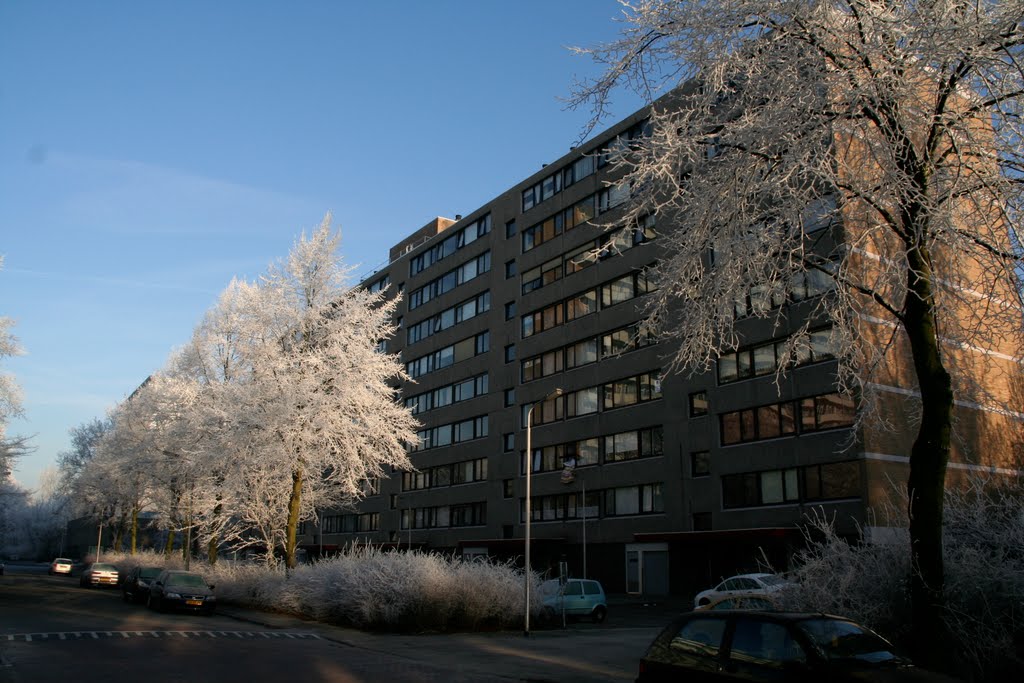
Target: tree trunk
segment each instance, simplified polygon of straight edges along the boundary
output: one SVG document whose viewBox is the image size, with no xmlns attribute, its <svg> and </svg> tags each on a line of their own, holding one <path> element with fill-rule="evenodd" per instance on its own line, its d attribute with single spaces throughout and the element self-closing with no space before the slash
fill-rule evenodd
<svg viewBox="0 0 1024 683">
<path fill-rule="evenodd" d="M 213 512 L 213 519 L 211 525 L 211 536 L 207 546 L 207 555 L 208 561 L 211 567 L 216 565 L 219 546 L 219 540 L 218 535 L 215 529 L 223 510 L 223 505 L 218 502 L 215 506 Z"/>
<path fill-rule="evenodd" d="M 301 493 L 303 481 L 303 469 L 298 465 L 292 472 L 292 488 L 289 501 L 285 543 L 286 569 L 293 569 L 296 565 L 296 540 L 301 498 Z"/>
<path fill-rule="evenodd" d="M 130 554 L 134 556 L 136 554 L 137 546 L 138 524 L 138 520 L 139 510 L 138 505 L 134 505 L 132 511 L 130 545 Z"/>
<path fill-rule="evenodd" d="M 168 529 L 167 541 L 165 545 L 164 552 L 165 558 L 169 559 L 173 553 L 173 549 L 175 537 L 175 531 L 172 529 Z"/>
<path fill-rule="evenodd" d="M 929 254 L 920 248 L 912 248 L 909 253 L 908 295 L 905 309 L 906 327 L 921 395 L 921 425 L 911 451 L 908 484 L 909 528 L 912 560 L 910 582 L 915 658 L 926 664 L 941 664 L 949 650 L 945 646 L 944 605 L 943 514 L 945 479 L 950 450 L 950 437 L 954 400 L 950 376 L 943 364 L 934 307 L 931 264 Z"/>
</svg>

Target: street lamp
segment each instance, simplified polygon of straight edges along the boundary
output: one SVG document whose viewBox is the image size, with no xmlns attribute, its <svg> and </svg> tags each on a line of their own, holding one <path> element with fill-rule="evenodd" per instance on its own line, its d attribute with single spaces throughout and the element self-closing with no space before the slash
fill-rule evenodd
<svg viewBox="0 0 1024 683">
<path fill-rule="evenodd" d="M 551 393 L 532 403 L 527 411 L 525 420 L 526 424 L 526 481 L 525 514 L 525 559 L 524 580 L 525 584 L 524 637 L 528 637 L 530 630 L 530 602 L 531 560 L 530 552 L 531 542 L 531 483 L 532 461 L 531 435 L 532 417 L 533 410 L 538 405 L 563 394 L 562 388 L 556 388 Z"/>
</svg>

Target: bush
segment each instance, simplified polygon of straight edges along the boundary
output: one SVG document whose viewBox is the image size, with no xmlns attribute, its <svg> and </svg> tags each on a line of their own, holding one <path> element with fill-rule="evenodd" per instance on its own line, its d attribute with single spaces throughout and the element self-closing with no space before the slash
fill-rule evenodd
<svg viewBox="0 0 1024 683">
<path fill-rule="evenodd" d="M 282 566 L 220 561 L 213 567 L 195 560 L 191 567 L 215 585 L 219 601 L 260 609 L 276 611 L 359 628 L 404 631 L 440 631 L 502 629 L 520 625 L 523 620 L 523 572 L 508 563 L 497 563 L 419 552 L 384 551 L 372 546 L 355 546 L 340 555 L 286 572 Z M 163 554 L 144 552 L 133 556 L 110 553 L 104 558 L 118 565 L 124 573 L 137 564 L 166 565 Z M 535 614 L 540 611 L 539 582 L 534 575 L 531 610 Z M 181 568 L 180 555 L 172 558 L 174 568 Z"/>
<path fill-rule="evenodd" d="M 1024 670 L 1024 507 L 1020 490 L 977 478 L 964 488 L 947 491 L 944 521 L 944 535 L 947 626 L 955 642 L 958 660 L 966 663 L 969 670 L 962 672 L 976 680 L 1004 680 L 1007 675 Z M 898 644 L 905 641 L 911 627 L 907 578 L 910 572 L 909 537 L 905 529 L 893 529 L 888 537 L 851 543 L 838 536 L 832 521 L 819 515 L 811 518 L 806 529 L 807 547 L 796 554 L 790 575 L 796 585 L 781 598 L 786 608 L 804 611 L 821 611 L 849 617 L 873 629 Z"/>
</svg>

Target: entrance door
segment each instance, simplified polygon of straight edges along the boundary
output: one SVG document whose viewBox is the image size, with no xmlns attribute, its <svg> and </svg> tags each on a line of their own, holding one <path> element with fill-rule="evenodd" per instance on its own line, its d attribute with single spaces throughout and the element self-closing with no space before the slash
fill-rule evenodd
<svg viewBox="0 0 1024 683">
<path fill-rule="evenodd" d="M 667 595 L 669 591 L 669 559 L 667 551 L 657 550 L 643 552 L 643 567 L 642 571 L 643 583 L 643 594 L 648 595 Z"/>
</svg>

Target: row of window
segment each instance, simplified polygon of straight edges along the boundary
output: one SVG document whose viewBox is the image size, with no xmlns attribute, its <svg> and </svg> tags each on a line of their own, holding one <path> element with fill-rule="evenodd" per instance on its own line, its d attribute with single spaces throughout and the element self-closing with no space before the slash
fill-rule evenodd
<svg viewBox="0 0 1024 683">
<path fill-rule="evenodd" d="M 483 481 L 487 480 L 487 458 L 479 458 L 452 464 L 436 466 L 413 472 L 404 472 L 402 476 L 402 491 L 411 491 L 431 488 L 446 487 L 454 485 Z"/>
<path fill-rule="evenodd" d="M 486 524 L 486 502 L 481 501 L 473 503 L 406 509 L 401 510 L 401 529 L 423 529 L 480 526 Z"/>
<path fill-rule="evenodd" d="M 555 471 L 570 467 L 582 467 L 600 464 L 602 452 L 605 464 L 663 455 L 663 426 L 657 426 L 598 437 L 594 437 L 540 448 L 533 448 L 532 472 L 537 473 Z M 520 466 L 520 474 L 525 474 L 525 454 L 523 454 Z"/>
<path fill-rule="evenodd" d="M 641 271 L 634 271 L 604 284 L 527 314 L 521 317 L 522 338 L 526 338 L 543 331 L 548 330 L 597 311 L 624 302 L 652 291 L 653 287 L 649 284 L 646 274 Z"/>
<path fill-rule="evenodd" d="M 851 397 L 834 393 L 776 403 L 720 414 L 721 442 L 723 446 L 809 432 L 851 427 L 856 420 L 856 407 Z"/>
<path fill-rule="evenodd" d="M 664 503 L 661 483 L 647 484 L 613 488 L 587 493 L 585 499 L 582 494 L 576 492 L 534 497 L 531 502 L 531 520 L 536 522 L 655 514 L 664 513 Z M 525 499 L 520 500 L 520 521 L 525 521 Z"/>
<path fill-rule="evenodd" d="M 795 273 L 791 276 L 788 283 L 779 283 L 774 286 L 763 284 L 752 286 L 749 292 L 734 302 L 734 314 L 737 319 L 757 314 L 762 315 L 768 311 L 778 308 L 787 303 L 794 303 L 815 297 L 834 290 L 836 285 L 834 277 L 826 272 L 818 270 L 809 270 Z"/>
<path fill-rule="evenodd" d="M 637 323 L 628 326 L 597 336 L 586 339 L 524 360 L 521 365 L 521 381 L 524 383 L 545 377 L 601 360 L 612 358 L 618 355 L 656 343 L 654 335 Z"/>
<path fill-rule="evenodd" d="M 473 377 L 406 398 L 405 405 L 414 415 L 478 397 L 487 394 L 489 381 L 487 372 Z"/>
<path fill-rule="evenodd" d="M 524 212 L 530 209 L 586 177 L 592 175 L 598 168 L 598 157 L 586 155 L 580 158 L 558 171 L 546 177 L 534 185 L 522 191 L 522 211 Z"/>
<path fill-rule="evenodd" d="M 380 530 L 380 522 L 379 513 L 372 513 L 332 515 L 324 516 L 321 521 L 321 534 L 341 533 L 371 532 Z"/>
<path fill-rule="evenodd" d="M 562 234 L 589 221 L 595 217 L 616 207 L 629 198 L 629 186 L 620 184 L 610 186 L 584 198 L 572 206 L 557 212 L 543 220 L 521 231 L 522 253 L 525 253 Z"/>
<path fill-rule="evenodd" d="M 408 375 L 414 379 L 429 373 L 439 370 L 489 351 L 489 330 L 465 339 L 426 355 L 407 362 L 405 367 Z"/>
<path fill-rule="evenodd" d="M 742 349 L 735 352 L 722 354 L 718 360 L 718 383 L 722 384 L 775 373 L 780 363 L 789 361 L 788 340 L 780 340 Z M 797 348 L 792 365 L 797 366 L 835 358 L 835 349 L 830 328 L 811 332 L 808 345 Z"/>
<path fill-rule="evenodd" d="M 486 291 L 474 297 L 459 303 L 407 328 L 407 341 L 409 345 L 419 342 L 435 334 L 480 315 L 490 309 L 490 292 Z"/>
<path fill-rule="evenodd" d="M 413 452 L 444 447 L 488 436 L 488 417 L 485 415 L 458 422 L 441 425 L 417 431 L 417 443 L 409 449 Z"/>
<path fill-rule="evenodd" d="M 472 259 L 411 292 L 409 296 L 408 309 L 413 310 L 439 296 L 488 272 L 491 266 L 491 254 L 489 250 L 477 257 Z"/>
<path fill-rule="evenodd" d="M 662 398 L 660 374 L 657 370 L 647 373 L 610 382 L 600 385 L 581 389 L 551 398 L 537 405 L 531 415 L 535 426 L 561 420 L 637 404 Z M 521 423 L 525 425 L 530 405 L 522 405 Z"/>
<path fill-rule="evenodd" d="M 491 216 L 488 214 L 418 255 L 410 259 L 410 276 L 414 276 L 434 264 L 444 259 L 489 233 L 491 229 Z"/>
<path fill-rule="evenodd" d="M 860 467 L 857 461 L 846 462 L 728 475 L 722 476 L 723 508 L 751 507 L 854 498 L 861 497 Z"/>
<path fill-rule="evenodd" d="M 610 257 L 620 254 L 635 246 L 654 239 L 656 235 L 653 214 L 640 220 L 639 224 L 631 230 L 619 230 L 613 233 L 603 235 L 525 272 L 521 276 L 521 289 L 523 295 L 558 281 Z"/>
</svg>

